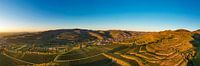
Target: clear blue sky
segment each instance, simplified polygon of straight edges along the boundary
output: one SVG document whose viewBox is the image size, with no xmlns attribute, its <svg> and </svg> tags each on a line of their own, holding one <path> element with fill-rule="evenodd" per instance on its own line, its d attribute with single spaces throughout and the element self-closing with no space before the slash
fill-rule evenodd
<svg viewBox="0 0 200 66">
<path fill-rule="evenodd" d="M 191 30 L 195 30 L 200 28 L 200 1 L 196 0 L 0 0 L 0 31 L 32 31 L 52 29 L 69 29 L 73 28 L 94 29 L 119 29 L 126 30 L 147 31 L 157 31 L 169 29 L 174 29 L 185 28 Z"/>
</svg>

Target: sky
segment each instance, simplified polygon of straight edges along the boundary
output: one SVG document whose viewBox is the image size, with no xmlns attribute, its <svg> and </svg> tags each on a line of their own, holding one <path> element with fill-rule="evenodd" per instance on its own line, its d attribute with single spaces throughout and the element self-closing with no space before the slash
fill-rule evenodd
<svg viewBox="0 0 200 66">
<path fill-rule="evenodd" d="M 0 0 L 0 32 L 12 32 L 35 31 L 39 31 L 57 29 L 69 29 L 78 28 L 82 29 L 103 30 L 120 30 L 143 31 L 155 31 L 170 30 L 181 29 L 196 30 L 200 28 L 200 1 L 196 0 Z"/>
</svg>

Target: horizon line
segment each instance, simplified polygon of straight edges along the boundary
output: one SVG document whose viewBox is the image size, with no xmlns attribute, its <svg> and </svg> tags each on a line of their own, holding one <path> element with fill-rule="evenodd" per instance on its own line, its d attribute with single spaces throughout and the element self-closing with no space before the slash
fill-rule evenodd
<svg viewBox="0 0 200 66">
<path fill-rule="evenodd" d="M 175 31 L 174 30 L 184 29 L 192 32 L 200 29 L 193 30 L 185 28 L 169 29 L 157 30 L 135 30 L 121 29 L 96 29 L 82 28 L 56 28 L 54 29 L 49 29 L 35 30 L 30 31 L 32 30 L 22 30 L 16 31 L 18 30 L 12 31 L 0 31 L 0 33 L 21 33 L 26 32 L 24 33 L 28 32 L 26 33 L 33 32 L 40 32 L 54 30 L 60 30 L 73 29 L 87 30 L 94 30 L 99 31 L 103 31 L 116 30 L 127 31 L 131 31 L 144 32 L 157 32 L 169 30 Z"/>
</svg>

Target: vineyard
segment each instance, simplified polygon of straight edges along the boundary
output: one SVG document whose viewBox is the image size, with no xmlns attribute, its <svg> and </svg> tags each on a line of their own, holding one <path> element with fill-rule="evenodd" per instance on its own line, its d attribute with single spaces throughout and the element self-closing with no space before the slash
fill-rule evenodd
<svg viewBox="0 0 200 66">
<path fill-rule="evenodd" d="M 200 54 L 199 51 L 200 35 L 185 31 L 186 32 L 172 31 L 165 31 L 161 32 L 154 32 L 142 35 L 131 39 L 132 41 L 131 43 L 123 44 L 118 43 L 110 44 L 105 44 L 99 45 L 95 44 L 91 45 L 84 45 L 83 47 L 79 47 L 82 45 L 60 46 L 55 51 L 59 50 L 59 52 L 53 52 L 55 53 L 48 52 L 46 52 L 50 50 L 45 49 L 45 53 L 44 51 L 39 52 L 30 52 L 33 51 L 33 50 L 29 51 L 31 46 L 33 45 L 11 45 L 12 49 L 5 49 L 1 50 L 0 59 L 0 63 L 5 65 L 8 66 L 27 65 L 42 66 L 188 66 L 194 66 L 194 64 L 199 64 L 199 58 Z M 71 48 L 69 49 L 65 50 L 67 49 L 65 48 Z M 51 49 L 52 51 L 52 47 L 50 47 Z"/>
</svg>

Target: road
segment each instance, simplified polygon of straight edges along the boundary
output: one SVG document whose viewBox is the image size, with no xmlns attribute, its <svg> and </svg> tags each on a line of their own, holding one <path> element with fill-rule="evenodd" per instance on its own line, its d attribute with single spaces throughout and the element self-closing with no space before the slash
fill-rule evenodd
<svg viewBox="0 0 200 66">
<path fill-rule="evenodd" d="M 10 56 L 3 52 L 2 54 L 9 58 L 13 59 L 14 60 L 18 61 L 32 65 L 36 64 L 34 63 L 29 62 L 19 59 L 15 58 L 11 56 Z"/>
</svg>

